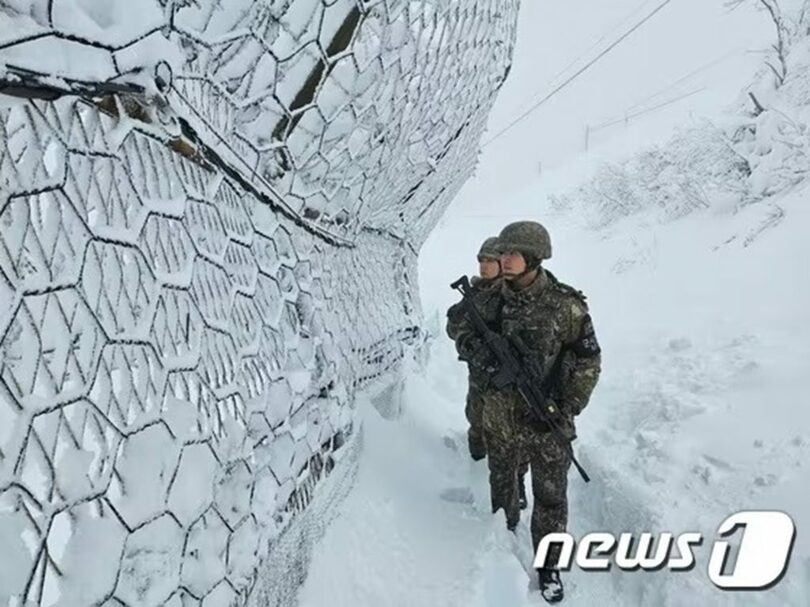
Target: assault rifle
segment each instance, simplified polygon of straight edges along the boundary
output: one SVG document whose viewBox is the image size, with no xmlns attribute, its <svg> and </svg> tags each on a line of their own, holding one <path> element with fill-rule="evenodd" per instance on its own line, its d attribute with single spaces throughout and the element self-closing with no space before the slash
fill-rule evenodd
<svg viewBox="0 0 810 607">
<path fill-rule="evenodd" d="M 590 478 L 575 457 L 571 442 L 564 434 L 559 422 L 561 413 L 538 384 L 539 380 L 530 365 L 516 355 L 514 350 L 521 351 L 525 357 L 526 352 L 523 344 L 517 344 L 490 329 L 473 302 L 471 286 L 467 275 L 451 284 L 451 288 L 460 292 L 462 296 L 462 303 L 471 321 L 476 332 L 483 340 L 485 345 L 498 362 L 498 369 L 492 380 L 494 386 L 500 389 L 512 384 L 528 405 L 530 413 L 538 421 L 546 425 L 555 439 L 568 453 L 573 464 L 585 482 L 589 482 Z"/>
</svg>

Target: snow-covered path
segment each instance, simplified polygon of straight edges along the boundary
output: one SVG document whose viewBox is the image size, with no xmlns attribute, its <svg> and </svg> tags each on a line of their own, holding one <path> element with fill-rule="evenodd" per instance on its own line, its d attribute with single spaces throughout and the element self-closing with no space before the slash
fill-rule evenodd
<svg viewBox="0 0 810 607">
<path fill-rule="evenodd" d="M 364 433 L 360 469 L 354 490 L 341 507 L 343 514 L 330 528 L 325 539 L 316 550 L 308 583 L 301 595 L 302 605 L 451 605 L 464 600 L 465 588 L 475 569 L 474 558 L 484 540 L 481 518 L 473 514 L 469 506 L 445 501 L 440 496 L 451 485 L 468 484 L 468 479 L 460 478 L 469 471 L 442 442 L 438 426 L 442 422 L 410 407 L 414 399 L 411 396 L 406 415 L 395 421 L 384 420 L 368 401 L 360 404 Z M 421 406 L 436 409 L 438 403 L 425 400 Z M 426 555 L 430 555 L 430 564 L 425 562 Z"/>
<path fill-rule="evenodd" d="M 300 595 L 301 606 L 462 606 L 490 607 L 532 605 L 540 599 L 511 549 L 512 541 L 500 516 L 494 517 L 489 513 L 485 462 L 473 463 L 466 454 L 465 423 L 458 400 L 446 399 L 441 393 L 448 390 L 464 397 L 462 377 L 447 364 L 449 351 L 440 343 L 426 375 L 412 375 L 406 383 L 402 418 L 391 421 L 382 418 L 368 401 L 361 404 L 364 432 L 363 453 L 355 488 L 341 507 L 341 513 L 317 548 L 307 582 Z M 587 584 L 571 584 L 568 595 L 575 599 L 606 598 L 609 585 L 589 580 Z M 528 513 L 524 513 L 522 536 L 528 554 Z"/>
</svg>

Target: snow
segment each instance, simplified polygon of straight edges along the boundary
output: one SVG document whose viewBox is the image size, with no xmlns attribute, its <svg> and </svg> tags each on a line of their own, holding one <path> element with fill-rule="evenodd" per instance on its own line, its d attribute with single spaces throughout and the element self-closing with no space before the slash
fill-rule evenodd
<svg viewBox="0 0 810 607">
<path fill-rule="evenodd" d="M 590 138 L 591 152 L 607 145 L 612 154 L 623 155 L 643 145 L 665 140 L 693 114 L 715 116 L 739 94 L 741 86 L 762 66 L 762 50 L 772 42 L 773 26 L 751 2 L 730 13 L 722 0 L 675 0 L 581 76 L 496 142 L 484 147 L 476 175 L 466 183 L 453 204 L 460 207 L 484 198 L 498 200 L 537 184 L 552 169 L 561 169 L 585 151 L 585 128 L 624 117 L 626 113 L 647 109 L 702 88 L 700 93 L 624 123 L 594 131 Z M 661 3 L 653 0 L 615 0 L 609 3 L 590 0 L 570 0 L 566 2 L 522 2 L 513 67 L 491 113 L 486 141 L 580 68 Z"/>
<path fill-rule="evenodd" d="M 339 514 L 316 549 L 307 580 L 299 596 L 301 607 L 329 604 L 339 606 L 482 605 L 529 605 L 537 602 L 537 594 L 529 594 L 529 581 L 522 565 L 513 556 L 510 538 L 501 520 L 490 515 L 485 463 L 472 463 L 466 453 L 463 412 L 456 399 L 442 395 L 447 391 L 455 395 L 464 384 L 444 343 L 434 355 L 428 375 L 412 374 L 405 385 L 405 409 L 401 418 L 394 421 L 384 420 L 368 401 L 359 405 L 365 436 L 359 474 L 353 491 L 342 505 Z M 600 581 L 587 587 L 578 585 L 570 594 L 583 600 L 609 600 L 611 590 L 599 575 Z M 528 544 L 528 529 L 524 529 L 524 538 Z"/>
<path fill-rule="evenodd" d="M 804 77 L 788 82 L 780 94 L 752 76 L 772 35 L 771 24 L 749 4 L 729 16 L 720 0 L 680 0 L 667 9 L 524 123 L 485 150 L 480 169 L 421 252 L 424 305 L 436 336 L 429 362 L 406 379 L 402 402 L 361 402 L 365 442 L 357 486 L 319 546 L 300 597 L 302 605 L 535 605 L 539 598 L 526 576 L 527 516 L 516 541 L 489 512 L 485 464 L 469 462 L 464 445 L 465 372 L 442 333 L 443 311 L 456 298 L 447 285 L 461 273 L 470 273 L 478 243 L 512 218 L 538 218 L 551 228 L 555 244 L 554 272 L 588 293 L 605 355 L 604 376 L 581 422 L 577 451 L 594 479 L 589 487 L 571 478 L 571 530 L 579 537 L 591 531 L 715 531 L 721 519 L 742 508 L 780 508 L 792 514 L 801 530 L 809 523 L 806 498 L 810 444 L 804 387 L 810 343 L 805 317 L 810 297 L 803 256 L 808 218 L 805 151 L 810 97 Z M 44 513 L 48 551 L 63 575 L 46 574 L 42 605 L 100 604 L 115 595 L 133 604 L 180 604 L 189 589 L 207 605 L 232 605 L 236 593 L 224 577 L 248 582 L 265 539 L 286 522 L 279 512 L 298 485 L 292 477 L 328 433 L 317 429 L 319 417 L 300 405 L 314 378 L 291 363 L 266 396 L 271 404 L 253 457 L 270 462 L 250 492 L 250 470 L 241 462 L 222 472 L 222 455 L 236 456 L 244 438 L 233 401 L 218 450 L 197 442 L 197 403 L 211 396 L 191 381 L 187 400 L 169 397 L 164 423 L 132 428 L 145 420 L 131 407 L 119 422 L 128 428 L 105 500 L 64 505 Z M 641 206 L 630 216 L 612 217 L 600 231 L 589 230 L 575 213 L 550 213 L 549 195 L 573 190 L 601 164 L 668 138 L 694 114 L 719 119 L 745 84 L 768 106 L 741 147 L 752 160 L 751 201 L 731 195 L 675 221 Z M 165 61 L 172 67 L 182 61 L 177 48 L 158 31 L 173 3 L 72 0 L 50 2 L 10 0 L 0 10 L 1 44 L 53 30 L 119 49 L 102 48 L 48 35 L 0 49 L 0 63 L 52 74 L 51 79 L 105 80 Z M 117 334 L 119 315 L 134 333 L 152 313 L 154 280 L 111 242 L 91 247 L 97 276 L 107 260 L 134 273 L 84 278 L 81 289 L 28 296 L 23 310 L 50 330 L 25 357 L 23 344 L 37 341 L 31 328 L 14 345 L 20 372 L 42 368 L 27 390 L 46 400 L 57 391 L 85 389 L 77 382 L 99 363 L 101 325 L 86 320 L 102 284 L 123 281 L 118 295 L 144 296 L 135 310 L 106 310 L 100 319 L 107 334 Z M 492 135 L 655 6 L 654 2 L 571 0 L 564 3 L 524 2 L 517 61 L 490 122 Z M 810 540 L 800 531 L 791 568 L 779 587 L 762 595 L 721 594 L 708 583 L 704 567 L 682 574 L 570 573 L 564 577 L 572 604 L 805 604 L 810 591 Z M 0 578 L 0 604 L 22 591 L 40 540 L 22 506 L 0 513 L 0 542 L 5 552 Z M 33 136 L 21 102 L 15 100 L 8 145 L 27 191 L 63 181 L 64 145 L 48 142 L 41 170 L 26 151 Z M 77 501 L 110 473 L 100 463 L 104 436 L 82 437 L 75 449 L 61 453 L 54 472 L 61 499 Z M 247 4 L 233 8 L 189 6 L 178 11 L 179 25 L 233 37 Z M 18 465 L 32 499 L 47 505 L 54 474 L 44 448 L 33 443 Z M 225 326 L 230 319 L 218 304 L 233 294 L 206 291 L 200 264 L 172 271 L 183 286 L 193 281 L 203 312 Z M 301 31 L 328 3 L 307 0 L 273 5 L 290 31 Z M 323 111 L 337 112 L 355 65 L 344 59 L 331 74 L 329 94 L 319 100 Z M 288 343 L 310 368 L 315 349 L 299 332 L 291 306 L 278 305 Z M 308 50 L 278 67 L 282 95 L 311 68 L 314 57 Z M 225 260 L 243 289 L 253 281 L 240 248 L 200 251 Z M 56 301 L 82 322 L 87 359 L 69 358 L 73 326 L 56 318 Z M 378 60 L 379 29 L 369 18 L 360 31 L 360 67 Z M 31 420 L 4 411 L 0 448 L 9 452 Z M 42 261 L 26 282 L 28 292 L 74 272 Z M 311 278 L 284 268 L 278 297 L 294 303 Z M 146 205 L 178 217 L 185 200 L 170 185 Z M 210 330 L 202 330 L 176 358 L 197 360 L 200 338 L 212 352 L 222 346 Z M 127 230 L 104 235 L 128 243 L 147 213 L 136 209 Z M 87 243 L 74 212 L 53 225 Z M 335 406 L 327 413 L 332 428 L 347 427 L 353 410 Z M 110 394 L 132 400 L 120 370 L 110 372 Z M 231 385 L 234 369 L 208 366 L 210 383 Z M 348 145 L 354 155 L 371 145 L 371 134 L 357 130 Z M 790 55 L 790 70 L 801 71 L 810 63 L 808 49 Z M 115 149 L 135 123 L 123 119 L 108 143 Z M 285 31 L 273 48 L 283 55 L 300 45 Z M 380 75 L 376 65 L 349 87 L 354 94 Z M 327 30 L 335 29 L 346 3 L 331 3 Z M 269 240 L 262 259 L 274 276 L 278 260 Z M 113 218 L 87 212 L 94 234 Z M 296 266 L 296 252 L 289 238 L 279 255 Z M 228 68 L 241 73 L 251 56 L 248 48 Z M 424 40 L 442 38 L 425 17 Z M 42 207 L 65 206 L 51 195 L 41 195 Z M 190 202 L 189 215 L 206 213 L 207 206 Z M 319 126 L 314 111 L 301 124 Z M 212 263 L 208 273 L 228 283 Z M 589 156 L 581 156 L 587 127 Z M 28 248 L 43 247 L 36 233 Z M 187 588 L 168 599 L 179 583 Z"/>
<path fill-rule="evenodd" d="M 763 57 L 728 50 L 763 48 L 769 41 L 768 22 L 750 6 L 727 15 L 716 2 L 675 2 L 621 53 L 483 153 L 479 174 L 466 185 L 420 252 L 420 284 L 427 323 L 435 336 L 426 368 L 414 368 L 406 381 L 401 418 L 387 421 L 369 402 L 360 407 L 366 436 L 356 485 L 318 547 L 299 600 L 302 606 L 534 605 L 543 603 L 527 576 L 528 514 L 524 512 L 518 543 L 489 512 L 485 463 L 473 463 L 466 453 L 464 407 L 466 372 L 443 333 L 444 311 L 458 298 L 448 285 L 460 275 L 475 273 L 475 254 L 481 241 L 515 219 L 541 220 L 551 231 L 555 256 L 547 265 L 562 280 L 586 292 L 603 352 L 603 373 L 590 404 L 578 421 L 577 455 L 594 480 L 586 486 L 574 471 L 569 483 L 570 530 L 577 539 L 591 532 L 702 532 L 707 540 L 696 552 L 697 566 L 688 572 L 584 572 L 576 568 L 563 575 L 568 604 L 647 605 L 806 605 L 810 594 L 810 540 L 800 531 L 810 525 L 806 488 L 810 482 L 810 419 L 805 392 L 810 354 L 810 327 L 804 320 L 810 299 L 805 260 L 810 188 L 804 180 L 807 98 L 804 72 L 776 92 L 755 72 Z M 568 212 L 552 208 L 549 196 L 575 190 L 606 161 L 619 163 L 654 143 L 666 147 L 675 127 L 708 117 L 723 130 L 741 121 L 744 93 L 750 85 L 768 105 L 755 123 L 754 140 L 739 147 L 752 166 L 747 190 L 709 196 L 709 206 L 675 217 L 645 206 L 594 229 L 581 215 L 583 204 Z M 791 514 L 799 531 L 787 575 L 766 592 L 721 592 L 707 575 L 709 553 L 721 521 L 744 509 L 777 509 Z M 582 40 L 616 22 L 607 7 L 578 1 L 562 4 L 524 4 L 515 66 L 490 122 L 495 133 L 538 83 L 537 70 L 550 71 L 572 47 L 585 48 Z M 606 135 L 584 156 L 569 135 L 610 105 L 611 113 L 682 75 L 714 54 L 729 56 L 705 71 L 707 92 Z M 806 65 L 810 55 L 801 42 L 789 59 L 792 66 Z M 536 161 L 543 160 L 542 180 L 536 177 Z M 553 53 L 536 53 L 538 46 L 555 47 Z"/>
<path fill-rule="evenodd" d="M 110 55 L 106 50 L 90 46 L 70 40 L 54 40 L 50 38 L 36 38 L 2 49 L 0 53 L 0 60 L 4 64 L 27 70 L 69 77 L 81 80 L 106 81 L 116 75 Z"/>
<path fill-rule="evenodd" d="M 8 66 L 47 75 L 44 81 L 63 87 L 67 84 L 59 78 L 89 81 L 105 81 L 122 77 L 131 82 L 136 81 L 150 90 L 154 90 L 153 72 L 156 65 L 163 62 L 175 71 L 180 67 L 183 58 L 181 50 L 164 36 L 163 28 L 168 24 L 169 15 L 160 0 L 142 0 L 135 2 L 124 0 L 54 0 L 45 6 L 32 5 L 15 0 L 6 7 L 0 7 L 0 54 L 0 74 Z"/>
<path fill-rule="evenodd" d="M 119 597 L 130 604 L 155 605 L 163 603 L 178 585 L 184 539 L 183 531 L 169 515 L 163 515 L 135 532 L 128 538 L 121 565 L 121 573 L 116 589 Z"/>
<path fill-rule="evenodd" d="M 96 516 L 89 505 L 79 506 L 73 513 L 62 512 L 54 518 L 49 539 L 49 550 L 57 554 L 56 561 L 63 575 L 57 583 L 52 576 L 46 584 L 42 604 L 48 607 L 69 607 L 92 604 L 102 601 L 115 588 L 117 571 L 108 564 L 120 561 L 127 532 L 112 514 Z M 66 524 L 73 528 L 69 539 L 65 545 L 62 533 L 67 534 Z M 64 556 L 58 549 L 64 544 Z M 68 522 L 69 517 L 75 519 Z"/>
<path fill-rule="evenodd" d="M 187 539 L 181 572 L 181 584 L 198 596 L 203 596 L 212 590 L 216 583 L 225 577 L 228 536 L 228 531 L 224 521 L 212 510 L 210 510 L 192 526 Z"/>
<path fill-rule="evenodd" d="M 24 590 L 25 580 L 33 558 L 23 540 L 24 526 L 21 513 L 14 513 L 0 512 L 0 538 L 8 565 L 0 569 L 0 604 L 8 604 L 11 598 L 19 594 Z"/>
<path fill-rule="evenodd" d="M 146 522 L 165 509 L 165 499 L 180 452 L 180 446 L 174 443 L 166 426 L 162 424 L 154 424 L 128 437 L 124 441 L 121 454 L 117 463 L 117 474 L 122 484 L 121 494 L 111 496 L 111 502 L 129 526 L 134 528 Z"/>
<path fill-rule="evenodd" d="M 64 33 L 86 39 L 95 40 L 103 44 L 118 47 L 124 46 L 139 37 L 164 25 L 165 19 L 164 13 L 160 0 L 140 0 L 136 3 L 125 0 L 109 0 L 103 3 L 92 0 L 54 0 L 51 9 L 51 19 L 54 28 Z"/>
<path fill-rule="evenodd" d="M 213 453 L 207 444 L 192 444 L 184 448 L 181 455 L 180 462 L 168 494 L 167 504 L 169 508 L 182 524 L 186 525 L 194 521 L 206 510 L 213 500 L 213 486 L 219 468 Z"/>
<path fill-rule="evenodd" d="M 808 329 L 796 322 L 810 302 L 810 291 L 800 259 L 810 212 L 805 203 L 809 191 L 802 188 L 778 200 L 788 219 L 747 246 L 736 240 L 714 251 L 731 234 L 744 234 L 759 222 L 761 210 L 753 206 L 734 216 L 703 213 L 665 224 L 642 225 L 645 218 L 635 217 L 613 227 L 610 233 L 585 230 L 566 217 L 547 218 L 557 248 L 550 269 L 588 294 L 606 363 L 593 400 L 580 419 L 577 452 L 594 481 L 586 487 L 574 472 L 570 477 L 571 530 L 577 538 L 594 531 L 703 532 L 710 542 L 697 553 L 698 566 L 692 572 L 643 574 L 571 572 L 563 575 L 569 604 L 634 604 L 803 605 L 808 591 L 803 569 L 810 558 L 810 542 L 799 532 L 791 567 L 780 584 L 767 593 L 723 593 L 712 586 L 706 572 L 711 539 L 722 519 L 742 509 L 780 509 L 790 513 L 800 531 L 810 523 L 805 501 L 810 450 L 806 404 L 802 389 L 810 353 Z M 468 460 L 464 437 L 463 399 L 466 389 L 465 370 L 440 332 L 425 371 L 414 370 L 406 384 L 403 416 L 388 422 L 369 404 L 361 408 L 366 439 L 357 484 L 319 546 L 300 598 L 304 607 L 320 605 L 518 605 L 538 603 L 499 519 L 489 514 L 485 464 Z M 425 311 L 441 315 L 454 296 L 448 285 L 459 274 L 473 271 L 477 242 L 491 230 L 492 217 L 451 216 L 426 244 L 421 271 Z M 640 247 L 650 251 L 647 261 L 617 274 L 614 262 Z M 509 209 L 542 219 L 527 205 Z"/>
</svg>

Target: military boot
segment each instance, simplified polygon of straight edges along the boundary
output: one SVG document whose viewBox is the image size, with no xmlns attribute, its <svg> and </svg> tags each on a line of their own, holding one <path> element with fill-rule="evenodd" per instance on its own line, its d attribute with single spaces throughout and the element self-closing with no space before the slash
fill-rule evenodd
<svg viewBox="0 0 810 607">
<path fill-rule="evenodd" d="M 527 510 L 528 504 L 525 486 L 525 477 L 521 476 L 519 480 L 519 505 L 521 510 Z"/>
<path fill-rule="evenodd" d="M 539 587 L 543 598 L 549 603 L 556 603 L 562 601 L 564 597 L 564 592 L 563 587 L 558 570 L 549 568 L 538 569 Z"/>
<path fill-rule="evenodd" d="M 473 432 L 471 428 L 468 432 L 468 447 L 471 458 L 475 461 L 480 461 L 486 457 L 486 445 L 483 438 L 480 434 Z"/>
</svg>

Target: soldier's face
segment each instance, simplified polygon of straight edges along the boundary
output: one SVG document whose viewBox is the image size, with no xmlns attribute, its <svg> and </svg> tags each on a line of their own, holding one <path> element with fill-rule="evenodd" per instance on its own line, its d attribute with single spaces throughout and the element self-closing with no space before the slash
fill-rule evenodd
<svg viewBox="0 0 810 607">
<path fill-rule="evenodd" d="M 500 273 L 500 265 L 498 259 L 478 258 L 479 266 L 479 275 L 481 278 L 490 280 L 498 277 Z"/>
<path fill-rule="evenodd" d="M 514 251 L 506 251 L 502 253 L 500 260 L 500 265 L 505 278 L 509 279 L 521 274 L 526 270 L 526 263 L 521 253 Z"/>
</svg>

